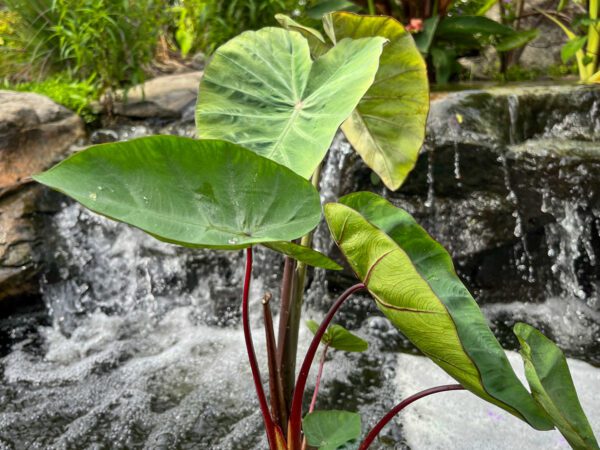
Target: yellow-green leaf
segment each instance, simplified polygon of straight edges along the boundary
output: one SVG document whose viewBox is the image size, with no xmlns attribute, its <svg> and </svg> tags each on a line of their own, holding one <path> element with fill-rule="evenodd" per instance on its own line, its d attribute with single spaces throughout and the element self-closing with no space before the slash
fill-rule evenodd
<svg viewBox="0 0 600 450">
<path fill-rule="evenodd" d="M 395 190 L 399 188 L 415 164 L 425 136 L 425 128 L 429 107 L 429 88 L 425 63 L 411 36 L 398 21 L 390 17 L 378 16 L 362 16 L 351 13 L 339 12 L 328 15 L 324 20 L 337 41 L 349 37 L 353 39 L 376 36 L 380 36 L 389 40 L 382 53 L 379 68 L 375 80 L 350 117 L 342 124 L 342 129 L 347 138 L 369 167 L 375 171 L 389 189 Z"/>
<path fill-rule="evenodd" d="M 325 216 L 333 236 L 353 270 L 375 299 L 377 305 L 398 329 L 426 355 L 471 392 L 526 421 L 535 428 L 544 430 L 553 428 L 551 421 L 516 377 L 501 347 L 489 328 L 475 301 L 455 273 L 451 259 L 443 247 L 429 236 L 406 211 L 395 207 L 386 200 L 374 194 L 363 192 L 343 197 L 340 202 L 325 205 Z"/>
</svg>

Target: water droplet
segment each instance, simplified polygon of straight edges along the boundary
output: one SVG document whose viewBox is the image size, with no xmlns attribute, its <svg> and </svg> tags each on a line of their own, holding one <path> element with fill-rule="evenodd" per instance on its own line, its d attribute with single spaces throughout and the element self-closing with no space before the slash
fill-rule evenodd
<svg viewBox="0 0 600 450">
<path fill-rule="evenodd" d="M 143 196 L 143 200 L 146 204 L 147 203 L 149 202 L 149 198 L 147 196 Z"/>
<path fill-rule="evenodd" d="M 228 240 L 228 242 L 229 244 L 234 245 L 238 243 L 238 240 L 236 238 L 232 238 Z"/>
<path fill-rule="evenodd" d="M 102 191 L 104 189 L 103 186 L 97 186 L 98 191 Z"/>
<path fill-rule="evenodd" d="M 94 192 L 93 192 L 89 194 L 89 198 L 93 201 L 96 201 L 97 199 L 97 194 Z"/>
</svg>

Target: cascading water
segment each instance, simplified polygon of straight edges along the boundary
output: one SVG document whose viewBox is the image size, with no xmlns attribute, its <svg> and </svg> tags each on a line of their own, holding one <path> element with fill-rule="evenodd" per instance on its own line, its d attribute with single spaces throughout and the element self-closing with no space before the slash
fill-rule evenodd
<svg viewBox="0 0 600 450">
<path fill-rule="evenodd" d="M 239 327 L 243 253 L 181 249 L 156 241 L 140 231 L 96 216 L 75 204 L 65 202 L 57 215 L 47 218 L 42 249 L 46 263 L 41 293 L 49 314 L 34 316 L 21 328 L 14 328 L 12 345 L 0 361 L 0 449 L 263 449 L 265 441 Z M 337 136 L 322 171 L 321 192 L 323 201 L 331 201 L 348 192 L 363 189 L 375 191 L 413 212 L 431 233 L 454 253 L 459 273 L 474 290 L 505 345 L 515 345 L 502 329 L 519 319 L 540 326 L 572 355 L 600 365 L 598 267 L 600 218 L 599 188 L 590 184 L 591 176 L 600 172 L 594 158 L 585 164 L 573 157 L 556 157 L 576 140 L 579 154 L 598 152 L 594 142 L 600 134 L 599 100 L 595 100 L 589 114 L 563 113 L 540 129 L 524 120 L 528 103 L 520 98 L 504 102 L 501 112 L 491 112 L 497 122 L 505 113 L 507 129 L 483 128 L 487 104 L 458 103 L 457 109 L 431 115 L 431 140 L 413 175 L 399 194 L 391 193 L 376 182 L 341 135 Z M 347 303 L 336 320 L 366 338 L 371 346 L 367 353 L 349 355 L 331 351 L 318 408 L 360 410 L 365 431 L 398 400 L 420 389 L 449 382 L 441 370 L 423 357 L 411 355 L 411 346 L 377 311 L 366 296 L 358 295 Z M 536 433 L 516 419 L 466 393 L 448 393 L 415 404 L 392 426 L 387 428 L 374 449 L 462 449 L 569 448 L 557 433 Z M 252 288 L 252 322 L 259 361 L 266 361 L 260 302 L 265 290 L 277 295 L 282 259 L 268 250 L 257 250 Z M 320 319 L 336 293 L 352 282 L 350 274 L 311 270 L 304 317 Z M 599 371 L 585 362 L 571 361 L 574 377 L 593 427 L 600 432 Z M 91 138 L 94 143 L 161 132 L 193 136 L 193 123 L 147 123 L 97 131 Z M 523 281 L 512 257 L 526 235 L 535 282 Z M 317 249 L 335 255 L 335 249 L 323 224 L 313 238 Z M 529 293 L 533 286 L 543 285 L 541 299 L 515 298 L 512 285 Z M 304 352 L 311 336 L 302 328 L 300 357 Z M 508 149 L 503 163 L 497 161 L 499 149 Z M 557 188 L 553 176 L 567 182 Z M 546 153 L 549 159 L 530 159 Z M 522 237 L 515 232 L 519 219 Z M 521 365 L 512 353 L 513 366 Z M 499 138 L 509 132 L 513 140 Z M 546 169 L 534 165 L 546 161 Z M 518 202 L 506 198 L 512 192 Z"/>
</svg>

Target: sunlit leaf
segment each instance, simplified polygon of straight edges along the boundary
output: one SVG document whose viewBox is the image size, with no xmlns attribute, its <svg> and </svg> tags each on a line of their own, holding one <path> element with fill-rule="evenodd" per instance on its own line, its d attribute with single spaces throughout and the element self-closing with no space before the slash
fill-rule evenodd
<svg viewBox="0 0 600 450">
<path fill-rule="evenodd" d="M 359 414 L 346 411 L 331 410 L 329 411 L 315 411 L 307 415 L 303 421 L 303 429 L 308 445 L 318 448 L 320 450 L 335 450 L 339 447 L 351 441 L 358 439 L 361 433 L 361 420 Z"/>
<path fill-rule="evenodd" d="M 291 169 L 305 178 L 310 177 L 325 155 L 339 126 L 349 115 L 372 83 L 379 64 L 379 59 L 385 39 L 379 37 L 356 40 L 347 39 L 313 62 L 310 57 L 308 42 L 299 32 L 277 28 L 265 28 L 258 31 L 245 32 L 225 44 L 216 51 L 202 78 L 196 112 L 196 121 L 200 137 L 224 139 L 244 146 Z"/>
<path fill-rule="evenodd" d="M 143 230 L 162 240 L 185 246 L 229 249 L 244 248 L 253 244 L 295 239 L 312 230 L 320 220 L 321 210 L 319 194 L 310 183 L 287 168 L 232 143 L 213 140 L 196 140 L 172 136 L 154 136 L 123 142 L 93 146 L 72 156 L 49 170 L 34 177 L 38 181 L 68 195 L 92 210 L 113 219 L 127 223 Z"/>
<path fill-rule="evenodd" d="M 424 139 L 426 121 L 429 108 L 429 89 L 425 63 L 410 34 L 406 32 L 402 24 L 390 17 L 378 16 L 362 16 L 350 13 L 334 13 L 327 18 L 337 41 L 348 37 L 355 39 L 376 36 L 381 36 L 389 40 L 382 53 L 379 68 L 373 84 L 364 96 L 348 120 L 342 125 L 342 129 L 347 138 L 369 167 L 373 169 L 388 188 L 394 190 L 399 188 L 415 164 Z"/>
<path fill-rule="evenodd" d="M 329 326 L 321 340 L 324 343 L 337 350 L 351 352 L 365 352 L 368 348 L 368 342 L 352 333 L 340 325 L 334 324 Z M 315 320 L 307 320 L 306 324 L 310 331 L 314 334 L 317 332 L 319 325 Z"/>
<path fill-rule="evenodd" d="M 340 270 L 343 268 L 325 255 L 311 248 L 292 243 L 293 242 L 278 241 L 280 242 L 271 242 L 261 244 L 266 247 L 273 250 L 291 257 L 305 264 L 330 270 Z"/>
<path fill-rule="evenodd" d="M 513 329 L 521 345 L 520 352 L 524 360 L 526 376 L 535 399 L 547 412 L 559 430 L 575 450 L 598 450 L 599 446 L 577 396 L 576 390 L 565 358 L 562 352 L 554 343 L 533 327 L 523 323 L 517 323 Z"/>
<path fill-rule="evenodd" d="M 348 195 L 335 203 L 325 205 L 325 215 L 333 236 L 353 270 L 372 295 L 378 307 L 404 335 L 412 341 L 422 352 L 473 393 L 523 419 L 536 429 L 551 429 L 553 425 L 515 375 L 502 348 L 492 333 L 475 301 L 455 273 L 451 258 L 444 248 L 427 234 L 406 211 L 395 207 L 384 199 L 374 194 L 365 192 Z"/>
</svg>

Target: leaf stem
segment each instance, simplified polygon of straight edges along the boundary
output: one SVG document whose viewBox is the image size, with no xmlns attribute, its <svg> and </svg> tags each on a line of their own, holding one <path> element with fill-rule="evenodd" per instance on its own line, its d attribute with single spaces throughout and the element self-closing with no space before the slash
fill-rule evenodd
<svg viewBox="0 0 600 450">
<path fill-rule="evenodd" d="M 443 392 L 457 390 L 464 390 L 465 388 L 459 384 L 453 384 L 451 385 L 445 385 L 432 388 L 421 391 L 403 400 L 386 414 L 371 430 L 365 439 L 361 444 L 358 450 L 367 450 L 374 441 L 383 428 L 399 413 L 406 407 L 412 403 L 420 399 L 433 394 Z"/>
<path fill-rule="evenodd" d="M 342 293 L 335 302 L 325 317 L 314 336 L 305 357 L 296 381 L 293 396 L 288 427 L 288 434 L 289 450 L 300 450 L 301 444 L 302 402 L 309 372 L 322 338 L 333 318 L 335 314 L 342 305 L 353 293 L 366 288 L 362 282 L 352 286 Z"/>
<path fill-rule="evenodd" d="M 313 412 L 315 407 L 321 381 L 324 365 L 325 364 L 327 351 L 329 347 L 329 344 L 326 344 L 322 350 L 322 354 L 320 360 L 319 367 L 315 384 L 315 388 L 313 394 L 313 395 L 309 409 L 309 413 Z"/>
<path fill-rule="evenodd" d="M 245 276 L 243 289 L 242 314 L 243 329 L 246 347 L 256 392 L 264 422 L 270 449 L 277 449 L 277 445 L 275 433 L 274 424 L 269 411 L 268 405 L 261 380 L 260 372 L 253 344 L 249 318 L 249 291 L 251 279 L 253 258 L 252 247 L 246 248 L 246 259 Z"/>
<path fill-rule="evenodd" d="M 262 301 L 263 309 L 264 323 L 266 338 L 269 376 L 270 396 L 271 408 L 273 420 L 280 428 L 282 424 L 287 423 L 287 409 L 284 400 L 280 374 L 277 365 L 276 345 L 274 333 L 273 322 L 270 306 L 270 301 L 272 297 L 271 293 L 267 292 L 264 296 Z"/>
<path fill-rule="evenodd" d="M 278 341 L 278 363 L 286 406 L 291 409 L 292 398 L 294 389 L 298 340 L 307 268 L 305 264 L 286 257 L 282 285 L 282 297 Z M 321 163 L 312 175 L 311 182 L 317 190 L 320 182 Z M 312 247 L 312 231 L 301 238 L 300 246 Z"/>
</svg>

